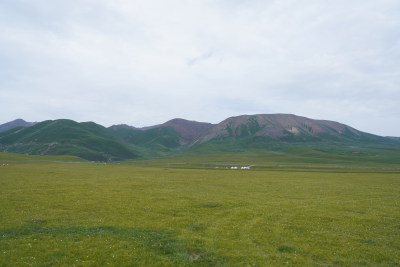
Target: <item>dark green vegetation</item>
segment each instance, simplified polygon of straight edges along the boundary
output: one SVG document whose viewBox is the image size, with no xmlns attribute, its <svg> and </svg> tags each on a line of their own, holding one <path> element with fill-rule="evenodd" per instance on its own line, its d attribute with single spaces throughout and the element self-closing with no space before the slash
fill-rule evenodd
<svg viewBox="0 0 400 267">
<path fill-rule="evenodd" d="M 211 124 L 193 122 L 182 120 L 173 120 L 163 125 L 155 126 L 148 129 L 138 129 L 124 125 L 117 125 L 107 128 L 92 122 L 77 123 L 71 120 L 57 120 L 53 121 L 45 121 L 30 127 L 17 127 L 7 131 L 0 133 L 0 150 L 7 152 L 20 153 L 38 155 L 74 155 L 88 160 L 99 161 L 114 161 L 128 159 L 162 157 L 181 152 L 189 142 L 204 130 L 211 126 Z"/>
<path fill-rule="evenodd" d="M 395 138 L 386 138 L 362 132 L 343 124 L 331 121 L 314 120 L 299 116 L 284 114 L 272 115 L 248 115 L 229 118 L 216 125 L 178 119 L 172 120 L 160 125 L 139 129 L 125 125 L 117 125 L 107 128 L 91 122 L 79 123 L 69 120 L 45 121 L 30 127 L 19 127 L 0 133 L 0 151 L 40 155 L 75 155 L 87 160 L 102 161 L 119 161 L 129 159 L 141 160 L 152 159 L 169 161 L 228 162 L 243 160 L 250 163 L 281 162 L 318 164 L 354 164 L 367 166 L 376 164 L 393 166 L 400 163 L 400 142 Z"/>
<path fill-rule="evenodd" d="M 0 152 L 0 165 L 1 163 L 5 164 L 17 162 L 64 162 L 62 163 L 69 162 L 87 162 L 87 161 L 79 157 L 75 156 L 61 155 L 57 156 L 37 155 L 29 155 L 14 153 L 10 153 Z"/>
<path fill-rule="evenodd" d="M 18 127 L 2 133 L 0 133 L 0 145 L 3 151 L 39 155 L 74 155 L 85 159 L 101 161 L 118 160 L 129 158 L 136 158 L 137 154 L 125 143 L 115 138 L 107 128 L 91 122 L 79 123 L 69 120 L 57 120 L 53 121 L 45 121 L 30 127 Z"/>
<path fill-rule="evenodd" d="M 214 165 L 197 165 L 192 168 L 188 165 L 153 165 L 149 161 L 132 164 L 63 163 L 15 161 L 19 155 L 13 155 L 13 161 L 8 160 L 8 166 L 0 166 L 0 266 L 32 266 L 85 265 L 101 266 L 109 264 L 117 266 L 266 266 L 296 265 L 301 266 L 400 266 L 400 201 L 400 173 L 398 169 L 362 168 L 346 169 L 321 166 L 317 168 L 298 167 L 294 166 L 281 168 L 255 165 L 252 170 L 226 170 L 221 164 L 217 170 Z M 2 152 L 2 164 L 8 154 Z"/>
<path fill-rule="evenodd" d="M 146 158 L 153 157 L 159 157 L 171 154 L 173 152 L 179 152 L 181 146 L 179 133 L 175 129 L 171 127 L 166 127 L 156 128 L 145 130 L 133 129 L 128 127 L 122 126 L 114 126 L 111 128 L 114 135 L 123 140 L 127 143 L 136 145 L 137 149 L 141 148 L 141 153 L 142 157 Z"/>
<path fill-rule="evenodd" d="M 400 137 L 387 137 L 394 140 L 400 142 Z"/>
</svg>

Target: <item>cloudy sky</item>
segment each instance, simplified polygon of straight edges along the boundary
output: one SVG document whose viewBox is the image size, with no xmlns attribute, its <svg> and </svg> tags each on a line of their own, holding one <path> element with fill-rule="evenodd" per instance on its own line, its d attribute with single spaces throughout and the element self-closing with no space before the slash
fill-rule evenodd
<svg viewBox="0 0 400 267">
<path fill-rule="evenodd" d="M 242 114 L 275 113 L 290 113 L 317 119 L 335 120 L 374 134 L 400 136 L 400 0 L 303 0 L 138 0 L 1 0 L 0 5 L 0 124 L 18 118 L 30 121 L 65 118 L 81 121 L 94 121 L 105 126 L 122 123 L 139 127 L 161 123 L 177 117 L 193 120 L 217 123 L 228 117 Z"/>
</svg>

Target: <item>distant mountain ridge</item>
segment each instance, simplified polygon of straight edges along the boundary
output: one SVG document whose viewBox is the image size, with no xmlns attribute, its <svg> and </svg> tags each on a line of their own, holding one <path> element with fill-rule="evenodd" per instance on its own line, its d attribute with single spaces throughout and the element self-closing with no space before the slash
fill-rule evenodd
<svg viewBox="0 0 400 267">
<path fill-rule="evenodd" d="M 207 130 L 211 128 L 214 124 L 209 123 L 185 120 L 185 119 L 176 118 L 168 121 L 160 125 L 151 128 L 171 127 L 177 131 L 184 140 L 186 144 L 187 143 L 198 137 Z"/>
<path fill-rule="evenodd" d="M 304 117 L 291 114 L 259 114 L 255 115 L 246 115 L 231 117 L 214 126 L 200 136 L 194 143 L 201 144 L 214 139 L 233 138 L 263 137 L 272 141 L 307 141 L 336 140 L 358 140 L 362 139 L 371 140 L 376 140 L 384 138 L 369 134 L 359 131 L 351 127 L 337 122 L 325 120 L 315 120 Z"/>
<path fill-rule="evenodd" d="M 136 128 L 132 126 L 127 126 L 128 127 L 145 131 L 156 128 L 171 127 L 175 129 L 181 136 L 187 142 L 188 142 L 199 136 L 208 129 L 212 127 L 214 124 L 206 122 L 202 122 L 192 121 L 184 119 L 179 118 L 175 118 L 164 123 L 156 125 L 139 128 Z M 113 125 L 112 127 L 126 126 L 127 125 Z"/>
<path fill-rule="evenodd" d="M 25 120 L 21 119 L 16 119 L 16 120 L 5 123 L 1 125 L 0 126 L 0 132 L 3 132 L 11 129 L 17 127 L 29 127 L 34 125 L 38 122 L 26 122 Z"/>
<path fill-rule="evenodd" d="M 268 150 L 280 144 L 284 146 L 310 144 L 315 147 L 328 145 L 334 147 L 340 144 L 350 147 L 355 144 L 363 146 L 367 144 L 383 144 L 384 148 L 399 145 L 399 139 L 382 137 L 363 132 L 341 123 L 324 120 L 316 120 L 291 114 L 257 114 L 255 115 L 245 115 L 228 118 L 217 124 L 192 121 L 181 119 L 173 119 L 162 124 L 149 127 L 137 128 L 124 124 L 116 125 L 106 128 L 93 122 L 86 122 L 80 123 L 65 119 L 41 122 L 36 124 L 18 120 L 1 125 L 9 127 L 16 125 L 18 126 L 0 133 L 0 151 L 41 155 L 74 155 L 90 160 L 106 161 L 142 158 L 161 158 L 178 154 L 184 155 L 188 152 L 206 155 L 212 151 L 249 151 L 253 149 Z"/>
<path fill-rule="evenodd" d="M 186 120 L 182 119 L 174 119 L 162 124 L 149 127 L 139 128 L 128 127 L 119 125 L 114 125 L 108 128 L 117 136 L 126 142 L 144 149 L 146 154 L 150 156 L 164 156 L 182 150 L 188 144 L 207 130 L 213 126 L 213 124 Z"/>
</svg>

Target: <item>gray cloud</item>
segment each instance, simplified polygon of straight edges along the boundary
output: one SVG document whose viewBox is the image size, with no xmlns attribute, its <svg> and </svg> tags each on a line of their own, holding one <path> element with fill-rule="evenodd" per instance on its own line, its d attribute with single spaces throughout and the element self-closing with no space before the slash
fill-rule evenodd
<svg viewBox="0 0 400 267">
<path fill-rule="evenodd" d="M 212 57 L 213 55 L 213 51 L 208 51 L 210 52 L 207 52 L 199 56 L 191 58 L 188 58 L 186 61 L 188 66 L 192 66 L 199 62 L 200 61 L 205 60 Z"/>
<path fill-rule="evenodd" d="M 180 117 L 203 121 L 218 122 L 229 116 L 245 113 L 293 113 L 310 117 L 336 120 L 366 131 L 383 135 L 400 135 L 400 117 L 397 110 L 400 103 L 400 3 L 394 0 L 376 1 L 337 1 L 333 2 L 297 1 L 199 1 L 157 0 L 133 2 L 128 0 L 104 1 L 79 0 L 75 1 L 43 0 L 32 2 L 14 0 L 0 2 L 0 123 L 20 117 L 32 121 L 63 117 L 80 121 L 92 120 L 105 125 L 122 122 L 138 126 L 160 123 L 171 118 Z"/>
</svg>

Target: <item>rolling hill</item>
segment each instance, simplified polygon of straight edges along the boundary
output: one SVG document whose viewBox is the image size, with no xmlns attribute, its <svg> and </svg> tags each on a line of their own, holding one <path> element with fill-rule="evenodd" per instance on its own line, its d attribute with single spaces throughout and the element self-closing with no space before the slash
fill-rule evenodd
<svg viewBox="0 0 400 267">
<path fill-rule="evenodd" d="M 150 156 L 163 156 L 180 151 L 185 148 L 187 144 L 191 143 L 194 139 L 199 137 L 200 135 L 213 126 L 211 123 L 207 123 L 192 121 L 181 119 L 174 119 L 162 124 L 148 127 L 140 128 L 124 125 L 114 125 L 109 128 L 114 134 L 126 142 L 130 143 L 142 148 L 145 152 L 144 153 Z"/>
<path fill-rule="evenodd" d="M 396 141 L 400 142 L 400 137 L 387 136 L 389 137 L 386 137 Z"/>
<path fill-rule="evenodd" d="M 141 149 L 142 156 L 147 157 L 155 157 L 164 156 L 169 154 L 181 148 L 180 137 L 179 133 L 170 127 L 151 128 L 144 130 L 131 128 L 124 125 L 114 125 L 108 129 L 113 135 L 122 140 L 127 144 L 131 144 L 136 146 Z"/>
<path fill-rule="evenodd" d="M 45 121 L 30 127 L 17 127 L 4 132 L 0 133 L 0 151 L 38 155 L 73 155 L 89 160 L 108 161 L 130 159 L 163 159 L 181 161 L 239 161 L 250 160 L 254 162 L 283 162 L 287 161 L 296 162 L 329 163 L 334 162 L 340 164 L 352 162 L 371 164 L 375 162 L 395 164 L 400 164 L 400 142 L 395 139 L 378 136 L 359 131 L 349 126 L 337 122 L 324 120 L 315 120 L 290 114 L 259 114 L 231 117 L 215 125 L 208 123 L 198 122 L 181 119 L 174 119 L 162 124 L 143 128 L 137 128 L 126 125 L 114 125 L 107 128 L 92 122 L 79 123 L 69 120 Z"/>
<path fill-rule="evenodd" d="M 60 119 L 52 121 L 51 120 L 42 122 L 27 128 L 19 127 L 0 133 L 0 149 L 5 152 L 22 153 L 36 155 L 74 155 L 89 160 L 103 161 L 114 160 L 118 160 L 139 157 L 133 149 L 110 133 L 105 127 L 91 122 L 78 123 L 71 120 Z"/>
</svg>

